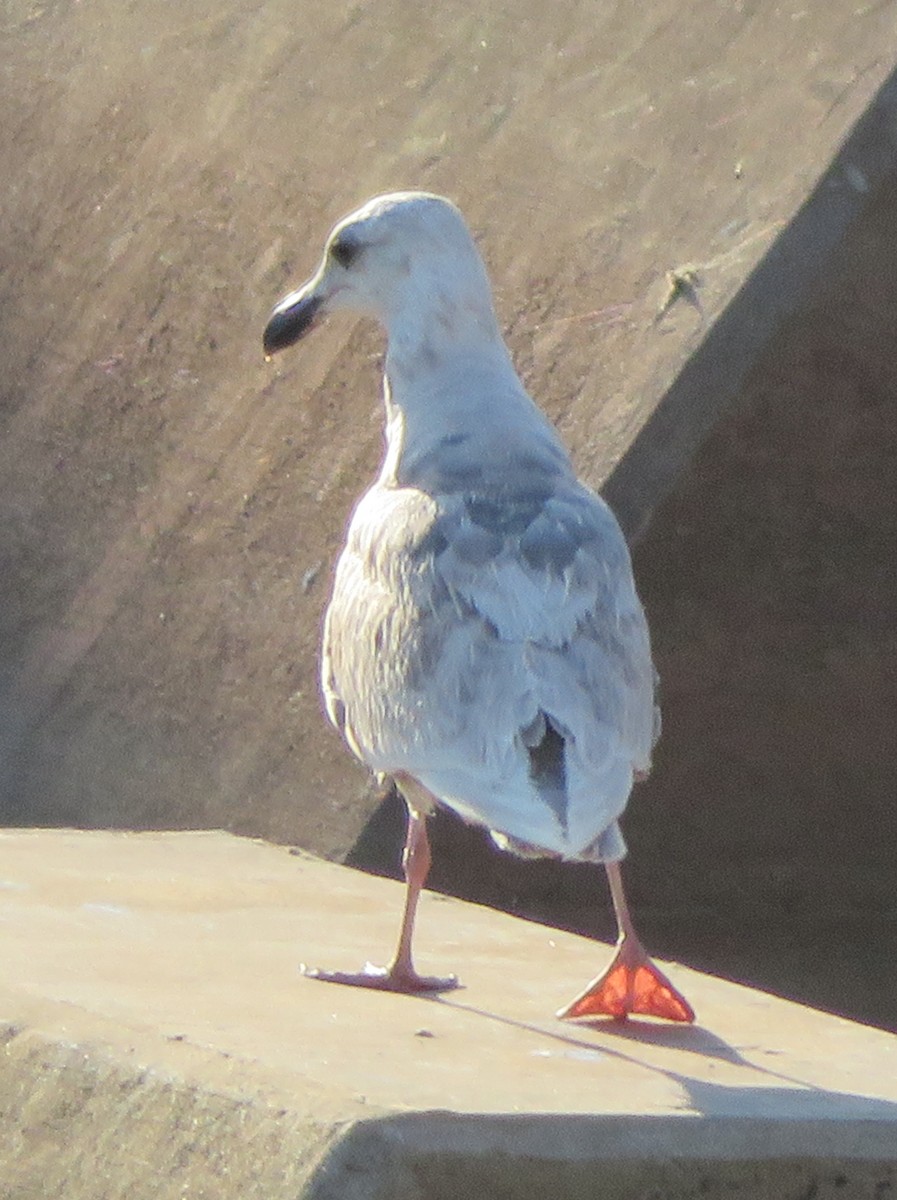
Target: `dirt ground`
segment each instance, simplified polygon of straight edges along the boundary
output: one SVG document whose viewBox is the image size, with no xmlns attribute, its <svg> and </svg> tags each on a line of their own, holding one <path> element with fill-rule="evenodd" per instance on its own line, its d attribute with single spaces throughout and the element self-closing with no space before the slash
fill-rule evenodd
<svg viewBox="0 0 897 1200">
<path fill-rule="evenodd" d="M 371 328 L 336 322 L 274 368 L 262 363 L 259 339 L 270 304 L 312 268 L 329 223 L 375 190 L 418 185 L 453 195 L 481 237 L 510 344 L 527 384 L 557 422 L 587 480 L 603 484 L 703 338 L 817 181 L 897 56 L 890 6 L 829 5 L 812 14 L 812 31 L 778 5 L 695 5 L 604 6 L 600 20 L 574 2 L 481 12 L 451 1 L 434 16 L 396 4 L 192 3 L 181 6 L 13 2 L 4 7 L 0 211 L 6 262 L 0 289 L 0 704 L 0 817 L 6 824 L 228 828 L 385 870 L 396 863 L 401 831 L 321 717 L 316 676 L 318 634 L 331 565 L 351 503 L 375 469 L 380 449 L 379 336 Z M 884 148 L 863 170 L 848 161 L 822 189 L 843 216 L 867 208 L 809 303 L 786 324 L 776 291 L 742 319 L 741 358 L 720 364 L 713 392 L 696 396 L 666 466 L 680 471 L 716 409 L 734 403 L 636 546 L 636 565 L 663 676 L 665 729 L 652 779 L 636 792 L 627 820 L 632 895 L 648 942 L 661 953 L 892 1028 L 897 1004 L 895 866 L 894 475 L 895 189 Z M 593 869 L 517 863 L 486 848 L 480 835 L 438 819 L 434 885 L 586 931 L 611 931 L 602 882 Z M 669 268 L 702 263 L 700 305 L 678 304 L 660 318 Z M 639 495 L 662 494 L 662 479 L 638 479 Z"/>
</svg>

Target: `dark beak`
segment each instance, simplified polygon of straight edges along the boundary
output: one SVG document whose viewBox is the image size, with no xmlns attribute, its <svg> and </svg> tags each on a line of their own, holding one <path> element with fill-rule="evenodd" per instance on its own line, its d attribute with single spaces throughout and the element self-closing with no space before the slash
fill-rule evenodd
<svg viewBox="0 0 897 1200">
<path fill-rule="evenodd" d="M 313 325 L 322 305 L 322 299 L 306 287 L 285 297 L 274 309 L 264 331 L 263 340 L 264 354 L 268 357 L 296 343 Z"/>
</svg>

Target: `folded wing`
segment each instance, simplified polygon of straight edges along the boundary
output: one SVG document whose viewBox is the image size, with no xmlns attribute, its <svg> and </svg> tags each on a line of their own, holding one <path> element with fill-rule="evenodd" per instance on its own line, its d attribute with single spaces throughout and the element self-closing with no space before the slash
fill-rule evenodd
<svg viewBox="0 0 897 1200">
<path fill-rule="evenodd" d="M 325 629 L 323 676 L 329 713 L 359 757 L 376 771 L 410 773 L 458 813 L 520 843 L 565 856 L 618 857 L 623 843 L 611 835 L 608 850 L 593 848 L 626 806 L 634 771 L 647 771 L 657 730 L 653 672 L 646 621 L 634 588 L 628 552 L 615 518 L 599 498 L 565 475 L 549 484 L 541 477 L 528 489 L 459 492 L 435 497 L 414 488 L 374 487 L 358 505 L 338 567 Z"/>
</svg>

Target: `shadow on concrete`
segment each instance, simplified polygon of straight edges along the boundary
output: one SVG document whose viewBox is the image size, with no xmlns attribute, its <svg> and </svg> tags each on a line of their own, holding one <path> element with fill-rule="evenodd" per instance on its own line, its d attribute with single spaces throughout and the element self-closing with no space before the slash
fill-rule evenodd
<svg viewBox="0 0 897 1200">
<path fill-rule="evenodd" d="M 665 728 L 653 777 L 635 795 L 623 826 L 632 851 L 626 869 L 637 918 L 654 953 L 892 1029 L 894 972 L 886 951 L 891 905 L 887 866 L 879 848 L 893 841 L 893 745 L 882 715 L 893 710 L 893 685 L 885 676 L 895 590 L 884 569 L 894 520 L 885 503 L 893 451 L 892 357 L 886 333 L 896 296 L 872 275 L 893 275 L 892 232 L 897 209 L 897 72 L 890 75 L 807 200 L 708 332 L 603 489 L 632 538 L 647 530 L 636 549 L 636 576 L 650 617 L 661 678 Z M 440 811 L 432 822 L 432 888 L 590 936 L 613 938 L 614 926 L 601 874 L 589 865 L 515 860 L 496 851 L 485 834 Z M 402 802 L 390 794 L 370 818 L 346 861 L 363 869 L 397 877 L 405 822 Z"/>
<path fill-rule="evenodd" d="M 608 479 L 602 491 L 631 541 L 639 538 L 655 510 L 687 467 L 696 449 L 739 394 L 742 383 L 782 324 L 811 299 L 815 284 L 826 272 L 836 251 L 877 190 L 897 168 L 897 74 L 892 72 L 815 188 L 706 335 L 699 349 L 692 355 Z"/>
<path fill-rule="evenodd" d="M 835 1091 L 748 1061 L 737 1048 L 701 1026 L 669 1026 L 641 1020 L 584 1022 L 575 1027 L 595 1035 L 591 1038 L 526 1022 L 467 1004 L 447 995 L 420 998 L 539 1036 L 561 1047 L 558 1052 L 585 1062 L 612 1057 L 674 1081 L 683 1091 L 683 1107 L 709 1117 L 746 1116 L 782 1119 L 897 1120 L 897 1103 L 871 1097 Z M 655 1066 L 636 1053 L 638 1045 L 655 1045 L 728 1063 L 765 1078 L 778 1080 L 786 1086 L 751 1086 L 715 1084 Z M 631 1042 L 632 1054 L 608 1044 L 608 1038 Z"/>
</svg>

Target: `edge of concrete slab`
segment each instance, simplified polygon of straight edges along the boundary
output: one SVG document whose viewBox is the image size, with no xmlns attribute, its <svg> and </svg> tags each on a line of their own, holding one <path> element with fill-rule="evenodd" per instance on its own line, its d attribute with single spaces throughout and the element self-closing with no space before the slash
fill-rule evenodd
<svg viewBox="0 0 897 1200">
<path fill-rule="evenodd" d="M 341 1120 L 329 1115 L 326 1096 L 292 1096 L 266 1087 L 263 1073 L 253 1081 L 252 1064 L 231 1062 L 192 1046 L 165 1047 L 164 1055 L 137 1043 L 126 1052 L 93 1036 L 68 1038 L 39 1028 L 0 1024 L 0 1120 L 5 1148 L 1 1158 L 4 1199 L 23 1200 L 168 1197 L 335 1200 L 454 1200 L 460 1195 L 509 1199 L 561 1193 L 566 1199 L 649 1197 L 729 1196 L 736 1192 L 776 1197 L 882 1197 L 897 1186 L 897 1152 L 892 1121 L 704 1117 L 462 1114 L 440 1111 L 387 1114 L 373 1110 L 367 1119 Z"/>
<path fill-rule="evenodd" d="M 228 1081 L 209 1055 L 200 1072 L 188 1068 L 196 1048 L 183 1047 L 188 1070 L 171 1070 L 169 1054 L 147 1055 L 142 1047 L 129 1056 L 107 1043 L 61 1037 L 36 1028 L 0 1024 L 0 1194 L 6 1200 L 129 1198 L 207 1197 L 276 1200 L 304 1195 L 310 1176 L 347 1124 L 324 1116 L 319 1120 L 302 1105 L 288 1106 L 283 1099 L 245 1086 L 245 1078 Z"/>
<path fill-rule="evenodd" d="M 644 1197 L 720 1196 L 742 1191 L 766 1197 L 879 1195 L 893 1187 L 897 1170 L 892 1132 L 883 1124 L 861 1122 L 862 1128 L 815 1121 L 778 1124 L 773 1121 L 661 1117 L 505 1116 L 467 1116 L 435 1112 L 383 1118 L 352 1126 L 323 1160 L 313 1176 L 309 1193 L 315 1200 L 428 1198 L 446 1200 L 466 1195 L 507 1199 L 561 1194 L 568 1200 L 590 1200 L 599 1193 L 604 1200 Z"/>
<path fill-rule="evenodd" d="M 855 223 L 880 188 L 888 184 L 897 169 L 897 70 L 889 74 L 793 219 L 782 230 L 767 253 L 711 326 L 601 489 L 631 541 L 637 539 L 717 421 L 724 417 L 747 375 L 784 323 L 810 301 L 815 283 L 830 264 L 850 227 Z"/>
</svg>

